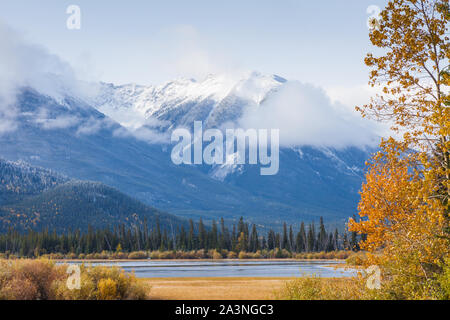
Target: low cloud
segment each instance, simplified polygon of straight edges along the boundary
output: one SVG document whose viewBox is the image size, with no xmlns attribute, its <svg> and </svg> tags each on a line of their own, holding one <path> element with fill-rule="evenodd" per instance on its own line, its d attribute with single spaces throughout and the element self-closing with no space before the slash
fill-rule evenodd
<svg viewBox="0 0 450 320">
<path fill-rule="evenodd" d="M 21 35 L 0 21 L 0 134 L 17 129 L 19 124 L 17 123 L 18 111 L 16 105 L 16 98 L 19 92 L 23 88 L 30 87 L 42 94 L 52 97 L 58 101 L 62 101 L 66 95 L 71 95 L 83 98 L 82 97 L 92 94 L 91 90 L 95 90 L 96 87 L 77 80 L 74 72 L 70 65 L 59 58 L 59 57 L 48 52 L 44 47 L 26 42 Z M 74 125 L 76 120 L 66 117 L 61 118 L 44 120 L 40 123 L 45 129 L 56 129 Z"/>
<path fill-rule="evenodd" d="M 20 34 L 0 22 L 0 96 L 3 106 L 14 103 L 17 90 L 23 87 L 29 86 L 42 93 L 54 97 L 59 96 L 62 90 L 66 90 L 70 91 L 78 87 L 74 73 L 70 65 L 60 59 L 55 55 L 51 54 L 43 47 L 24 41 Z"/>
<path fill-rule="evenodd" d="M 95 134 L 101 130 L 109 127 L 113 124 L 112 123 L 109 119 L 100 119 L 91 117 L 87 120 L 81 123 L 78 127 L 76 134 L 79 135 L 91 135 Z"/>
<path fill-rule="evenodd" d="M 376 145 L 377 139 L 375 123 L 360 119 L 359 116 L 338 103 L 333 103 L 327 95 L 325 91 L 315 86 L 294 81 L 289 81 L 270 97 L 259 107 L 250 107 L 240 120 L 240 125 L 245 128 L 266 129 L 280 129 L 280 145 L 285 146 L 297 146 L 306 145 L 341 148 L 352 146 Z"/>
<path fill-rule="evenodd" d="M 343 106 L 337 101 L 345 102 L 345 94 L 338 90 L 334 91 L 338 97 L 334 102 L 328 97 L 325 91 L 314 86 L 297 82 L 288 82 L 272 95 L 259 107 L 250 107 L 240 120 L 239 125 L 245 128 L 280 129 L 280 141 L 283 146 L 304 145 L 330 146 L 337 147 L 370 145 L 377 141 L 376 128 L 372 122 L 361 120 L 359 116 Z M 42 94 L 50 96 L 60 102 L 67 94 L 82 98 L 96 96 L 91 90 L 97 91 L 97 86 L 76 80 L 75 73 L 70 65 L 40 46 L 28 43 L 19 34 L 0 22 L 0 134 L 18 129 L 18 111 L 15 105 L 18 90 L 24 87 L 31 87 Z M 179 72 L 195 75 L 216 72 L 218 68 L 213 64 L 217 59 L 211 57 L 201 48 L 196 30 L 190 27 L 183 27 L 176 31 L 183 39 L 175 53 L 176 63 L 175 68 Z M 77 134 L 92 134 L 107 126 L 108 122 L 95 119 L 83 121 L 71 116 L 60 116 L 55 118 L 43 117 L 39 123 L 43 129 L 52 130 L 73 127 L 77 127 Z M 133 136 L 144 141 L 155 143 L 168 141 L 167 136 L 162 135 L 152 120 L 145 120 L 137 126 L 126 129 L 121 128 L 114 131 L 115 136 Z M 136 120 L 134 115 L 129 114 L 127 119 L 123 114 L 117 114 L 117 118 L 121 118 L 123 126 Z"/>
<path fill-rule="evenodd" d="M 137 129 L 127 129 L 120 127 L 114 131 L 113 135 L 117 137 L 127 138 L 128 137 L 133 137 L 139 140 L 146 142 L 150 144 L 156 144 L 163 143 L 165 144 L 170 143 L 170 137 L 169 133 L 163 133 L 157 130 L 151 128 L 145 127 L 141 127 Z"/>
<path fill-rule="evenodd" d="M 50 119 L 43 119 L 39 121 L 37 121 L 38 125 L 39 123 L 43 129 L 49 130 L 64 129 L 75 126 L 79 123 L 79 121 L 76 117 L 70 116 L 63 116 L 58 118 Z"/>
</svg>

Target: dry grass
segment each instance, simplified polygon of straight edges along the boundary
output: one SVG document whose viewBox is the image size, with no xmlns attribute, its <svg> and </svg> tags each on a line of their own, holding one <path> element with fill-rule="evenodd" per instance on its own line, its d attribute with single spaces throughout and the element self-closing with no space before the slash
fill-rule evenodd
<svg viewBox="0 0 450 320">
<path fill-rule="evenodd" d="M 139 280 L 152 287 L 151 288 L 150 298 L 162 300 L 257 300 L 275 299 L 276 293 L 284 287 L 287 281 L 292 280 L 292 278 L 256 278 L 236 277 L 234 278 L 148 278 Z"/>
</svg>

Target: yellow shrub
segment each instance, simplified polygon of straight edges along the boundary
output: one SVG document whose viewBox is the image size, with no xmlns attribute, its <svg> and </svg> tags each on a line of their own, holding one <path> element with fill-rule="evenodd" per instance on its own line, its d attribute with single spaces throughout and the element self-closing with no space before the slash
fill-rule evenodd
<svg viewBox="0 0 450 320">
<path fill-rule="evenodd" d="M 353 278 L 344 278 L 336 279 L 313 277 L 303 277 L 286 283 L 285 287 L 277 293 L 277 298 L 287 300 L 352 300 L 365 299 L 365 288 L 364 283 L 361 279 Z"/>
<path fill-rule="evenodd" d="M 212 255 L 212 259 L 219 260 L 219 259 L 223 259 L 223 258 L 222 254 L 217 251 L 218 250 L 213 250 Z"/>
<path fill-rule="evenodd" d="M 243 251 L 239 252 L 238 258 L 241 259 L 248 259 L 249 257 L 248 253 Z"/>
<path fill-rule="evenodd" d="M 117 282 L 109 278 L 105 279 L 101 279 L 98 284 L 98 296 L 99 300 L 114 300 L 118 299 L 117 288 Z"/>
<path fill-rule="evenodd" d="M 366 264 L 368 258 L 365 252 L 358 252 L 351 254 L 346 260 L 346 262 L 348 265 L 361 266 Z"/>
<path fill-rule="evenodd" d="M 137 260 L 142 259 L 147 259 L 148 257 L 147 253 L 143 251 L 135 251 L 137 252 L 132 252 L 128 255 L 128 259 L 133 259 Z"/>
<path fill-rule="evenodd" d="M 51 262 L 47 260 L 2 260 L 0 263 L 0 299 L 27 300 L 47 300 L 56 298 L 53 287 L 54 282 L 65 277 L 64 270 L 56 266 Z"/>
<path fill-rule="evenodd" d="M 119 268 L 99 267 L 88 267 L 84 265 L 80 266 L 80 275 L 81 289 L 69 290 L 67 286 L 67 281 L 69 276 L 66 272 L 68 267 L 65 265 L 58 266 L 51 262 L 46 260 L 0 260 L 0 299 L 23 300 L 81 300 L 112 299 L 135 300 L 147 299 L 149 290 L 143 283 L 139 282 L 133 274 L 128 274 Z"/>
</svg>

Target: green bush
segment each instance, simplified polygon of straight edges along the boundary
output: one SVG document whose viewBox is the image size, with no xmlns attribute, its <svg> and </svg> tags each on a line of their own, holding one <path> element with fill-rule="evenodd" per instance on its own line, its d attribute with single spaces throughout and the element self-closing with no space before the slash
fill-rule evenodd
<svg viewBox="0 0 450 320">
<path fill-rule="evenodd" d="M 439 298 L 445 300 L 449 300 L 450 298 L 450 259 L 449 257 L 446 261 L 445 265 L 443 267 L 443 271 L 441 275 L 438 280 L 440 288 L 441 288 L 441 292 L 438 297 Z"/>
</svg>

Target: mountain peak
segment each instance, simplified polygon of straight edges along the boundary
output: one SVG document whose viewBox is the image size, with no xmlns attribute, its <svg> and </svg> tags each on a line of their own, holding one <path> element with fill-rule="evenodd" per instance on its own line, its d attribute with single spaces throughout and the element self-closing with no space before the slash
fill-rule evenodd
<svg viewBox="0 0 450 320">
<path fill-rule="evenodd" d="M 241 116 L 244 108 L 249 105 L 258 105 L 272 92 L 284 84 L 286 80 L 276 75 L 269 75 L 254 71 L 237 74 L 209 74 L 201 80 L 186 78 L 180 78 L 155 86 L 146 86 L 131 84 L 116 86 L 109 84 L 101 84 L 100 93 L 94 99 L 92 104 L 100 111 L 125 126 L 135 128 L 149 119 L 170 123 L 172 128 L 180 126 L 191 126 L 195 120 L 204 121 L 212 125 L 219 125 L 227 121 L 233 121 Z M 129 119 L 135 119 L 134 123 Z"/>
</svg>

